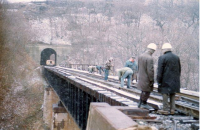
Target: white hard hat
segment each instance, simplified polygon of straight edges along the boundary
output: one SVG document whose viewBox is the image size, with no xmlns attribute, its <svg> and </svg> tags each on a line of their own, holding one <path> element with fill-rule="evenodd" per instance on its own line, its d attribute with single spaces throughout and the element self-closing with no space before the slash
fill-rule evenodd
<svg viewBox="0 0 200 130">
<path fill-rule="evenodd" d="M 165 43 L 162 45 L 162 49 L 171 49 L 172 47 L 170 43 Z"/>
<path fill-rule="evenodd" d="M 150 49 L 156 50 L 157 46 L 155 43 L 151 43 L 146 47 Z"/>
</svg>

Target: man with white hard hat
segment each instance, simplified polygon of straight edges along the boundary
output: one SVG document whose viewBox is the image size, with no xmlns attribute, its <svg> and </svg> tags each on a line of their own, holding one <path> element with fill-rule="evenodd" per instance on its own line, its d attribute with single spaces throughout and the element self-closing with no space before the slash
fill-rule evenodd
<svg viewBox="0 0 200 130">
<path fill-rule="evenodd" d="M 138 61 L 138 82 L 137 87 L 142 91 L 140 96 L 140 100 L 137 107 L 146 109 L 150 110 L 153 110 L 153 108 L 147 104 L 147 101 L 150 95 L 151 91 L 153 91 L 154 77 L 154 62 L 152 56 L 152 55 L 155 51 L 157 47 L 158 46 L 154 43 L 150 43 L 147 47 L 147 48 L 146 52 L 139 56 Z"/>
<path fill-rule="evenodd" d="M 158 86 L 158 92 L 160 92 L 162 94 L 163 98 L 163 110 L 159 110 L 158 113 L 167 115 L 170 114 L 174 114 L 175 112 L 175 93 L 180 93 L 180 83 L 181 67 L 180 60 L 178 56 L 172 53 L 172 47 L 170 43 L 164 43 L 162 47 L 162 51 L 163 55 L 159 57 L 158 64 L 157 78 Z M 170 110 L 168 110 L 169 106 L 168 105 L 168 95 L 170 99 Z"/>
</svg>

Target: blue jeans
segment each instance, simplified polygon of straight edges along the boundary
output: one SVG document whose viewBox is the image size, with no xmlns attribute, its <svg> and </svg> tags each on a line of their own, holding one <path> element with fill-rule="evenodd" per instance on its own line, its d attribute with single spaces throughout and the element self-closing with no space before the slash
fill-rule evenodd
<svg viewBox="0 0 200 130">
<path fill-rule="evenodd" d="M 101 73 L 101 69 L 103 71 L 102 67 L 100 66 L 96 66 L 96 68 L 99 72 L 100 75 Z"/>
<path fill-rule="evenodd" d="M 101 74 L 101 70 L 103 69 L 98 69 L 99 73 L 100 74 Z"/>
<path fill-rule="evenodd" d="M 108 69 L 105 69 L 105 76 L 104 80 L 107 80 L 108 79 L 109 71 Z"/>
<path fill-rule="evenodd" d="M 127 78 L 128 79 L 127 86 L 129 89 L 131 85 L 131 83 L 133 71 L 131 71 L 127 70 L 121 78 L 121 87 L 125 86 L 124 85 L 124 79 Z"/>
</svg>

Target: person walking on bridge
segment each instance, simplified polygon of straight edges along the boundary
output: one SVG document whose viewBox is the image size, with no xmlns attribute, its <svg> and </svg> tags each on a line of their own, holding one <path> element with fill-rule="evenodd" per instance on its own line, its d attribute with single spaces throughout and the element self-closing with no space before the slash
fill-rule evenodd
<svg viewBox="0 0 200 130">
<path fill-rule="evenodd" d="M 104 70 L 105 75 L 104 80 L 107 81 L 108 81 L 109 70 L 111 70 L 111 68 L 113 65 L 112 64 L 113 58 L 111 57 L 107 62 L 106 60 L 105 67 L 105 72 Z"/>
<path fill-rule="evenodd" d="M 133 72 L 131 68 L 127 67 L 123 67 L 125 68 L 118 69 L 117 71 L 119 79 L 121 82 L 121 86 L 123 89 L 124 85 L 124 79 L 127 78 L 128 79 L 127 84 L 127 88 L 130 88 L 131 84 L 131 80 Z"/>
<path fill-rule="evenodd" d="M 163 108 L 162 110 L 158 110 L 158 113 L 167 115 L 168 114 L 174 114 L 175 112 L 175 93 L 180 93 L 180 83 L 181 67 L 180 60 L 178 56 L 172 53 L 172 47 L 170 43 L 164 43 L 162 47 L 162 51 L 163 55 L 159 57 L 158 64 L 157 76 L 158 90 L 162 95 L 163 97 Z M 170 99 L 170 113 L 168 110 L 168 96 Z"/>
<path fill-rule="evenodd" d="M 140 99 L 138 105 L 139 108 L 143 108 L 145 109 L 152 110 L 153 108 L 147 104 L 147 101 L 150 95 L 150 92 L 153 91 L 154 77 L 154 62 L 152 56 L 152 55 L 155 51 L 157 47 L 156 44 L 152 43 L 150 43 L 147 47 L 147 48 L 146 52 L 139 56 L 138 61 L 138 81 L 137 86 L 141 91 Z"/>
</svg>

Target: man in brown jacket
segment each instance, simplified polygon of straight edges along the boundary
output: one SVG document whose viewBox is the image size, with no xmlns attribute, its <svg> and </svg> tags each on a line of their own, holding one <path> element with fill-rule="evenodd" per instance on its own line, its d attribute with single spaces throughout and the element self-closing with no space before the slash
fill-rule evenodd
<svg viewBox="0 0 200 130">
<path fill-rule="evenodd" d="M 137 85 L 138 89 L 142 91 L 140 96 L 140 100 L 138 104 L 138 107 L 140 108 L 149 109 L 147 110 L 152 110 L 153 108 L 147 104 L 147 101 L 150 95 L 151 91 L 153 91 L 154 77 L 154 64 L 153 60 L 152 55 L 155 51 L 157 47 L 156 44 L 152 43 L 150 43 L 147 47 L 147 48 L 146 52 L 139 56 L 138 61 L 138 83 Z"/>
</svg>

